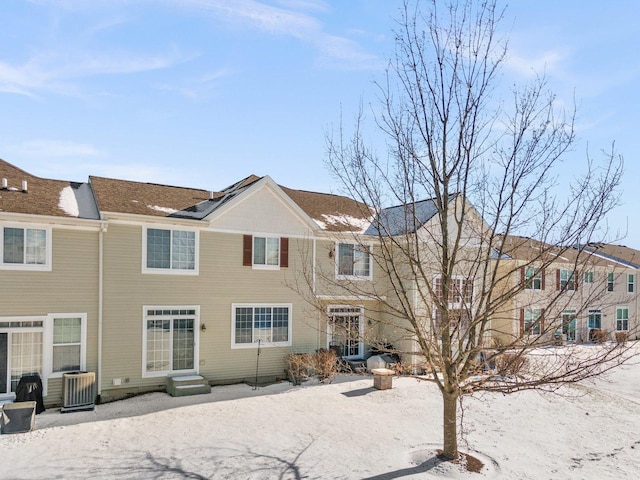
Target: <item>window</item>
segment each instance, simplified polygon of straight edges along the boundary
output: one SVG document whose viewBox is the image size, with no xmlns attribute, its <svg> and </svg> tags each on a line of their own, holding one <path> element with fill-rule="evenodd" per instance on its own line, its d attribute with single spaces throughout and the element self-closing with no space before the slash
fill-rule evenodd
<svg viewBox="0 0 640 480">
<path fill-rule="evenodd" d="M 627 290 L 629 294 L 634 292 L 635 277 L 634 274 L 628 274 Z"/>
<path fill-rule="evenodd" d="M 543 289 L 543 274 L 541 269 L 536 269 L 533 267 L 524 267 L 524 273 L 525 289 L 539 290 Z"/>
<path fill-rule="evenodd" d="M 607 290 L 608 292 L 612 292 L 614 289 L 614 273 L 608 273 L 607 276 Z"/>
<path fill-rule="evenodd" d="M 629 327 L 629 323 L 628 308 L 626 307 L 616 307 L 616 331 L 628 331 Z"/>
<path fill-rule="evenodd" d="M 149 228 L 145 228 L 144 255 L 143 273 L 173 273 L 198 274 L 198 236 L 195 231 Z"/>
<path fill-rule="evenodd" d="M 522 312 L 522 332 L 537 335 L 541 334 L 543 328 L 542 325 L 542 309 L 538 308 L 525 308 Z"/>
<path fill-rule="evenodd" d="M 4 227 L 0 227 L 2 238 L 0 242 L 0 268 L 11 269 L 51 270 L 51 247 L 50 242 L 51 230 L 42 228 L 31 228 L 11 227 L 8 226 Z"/>
<path fill-rule="evenodd" d="M 84 357 L 82 353 L 83 339 L 83 317 L 53 317 L 53 346 L 52 373 L 75 371 L 84 369 Z"/>
<path fill-rule="evenodd" d="M 573 270 L 564 269 L 560 269 L 559 274 L 559 284 L 560 290 L 575 290 L 575 279 Z"/>
<path fill-rule="evenodd" d="M 338 350 L 341 357 L 348 358 L 354 358 L 361 357 L 363 352 L 362 327 L 363 329 L 363 308 L 359 307 L 344 306 L 329 307 L 329 319 L 327 332 L 328 344 L 328 348 L 334 348 Z"/>
<path fill-rule="evenodd" d="M 594 275 L 593 271 L 585 271 L 584 274 L 584 283 L 593 283 L 594 279 Z"/>
<path fill-rule="evenodd" d="M 259 346 L 291 346 L 291 304 L 232 304 L 232 348 L 255 348 Z"/>
<path fill-rule="evenodd" d="M 261 237 L 253 236 L 253 265 L 277 267 L 279 266 L 279 246 L 280 242 L 279 238 L 267 237 Z"/>
<path fill-rule="evenodd" d="M 144 307 L 143 359 L 144 363 L 143 376 L 147 377 L 162 376 L 172 373 L 196 373 L 197 345 L 197 337 L 199 317 L 199 308 L 191 306 L 183 307 Z"/>
<path fill-rule="evenodd" d="M 355 244 L 348 243 L 340 243 L 337 248 L 338 252 L 337 259 L 337 277 L 348 277 L 371 278 L 370 246 Z"/>
<path fill-rule="evenodd" d="M 285 237 L 274 237 L 260 236 L 244 235 L 243 240 L 243 266 L 250 266 L 255 269 L 276 269 L 288 267 L 288 251 L 289 239 Z"/>
<path fill-rule="evenodd" d="M 458 277 L 451 279 L 449 290 L 449 298 L 448 303 L 452 306 L 459 306 L 463 304 L 467 306 L 471 304 L 473 296 L 473 280 L 471 279 Z M 434 292 L 439 301 L 442 302 L 443 298 L 443 294 L 442 281 L 441 277 L 436 277 L 434 280 Z"/>
<path fill-rule="evenodd" d="M 597 309 L 590 309 L 588 319 L 588 329 L 602 329 L 602 315 L 601 310 Z"/>
</svg>

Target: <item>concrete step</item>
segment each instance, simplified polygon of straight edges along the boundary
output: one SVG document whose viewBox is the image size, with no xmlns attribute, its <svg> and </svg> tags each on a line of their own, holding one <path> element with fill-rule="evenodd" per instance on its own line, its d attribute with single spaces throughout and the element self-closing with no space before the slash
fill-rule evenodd
<svg viewBox="0 0 640 480">
<path fill-rule="evenodd" d="M 175 397 L 202 394 L 206 394 L 211 392 L 211 388 L 208 382 L 204 377 L 197 375 L 189 375 L 187 376 L 183 376 L 169 377 L 167 380 L 167 393 Z"/>
</svg>

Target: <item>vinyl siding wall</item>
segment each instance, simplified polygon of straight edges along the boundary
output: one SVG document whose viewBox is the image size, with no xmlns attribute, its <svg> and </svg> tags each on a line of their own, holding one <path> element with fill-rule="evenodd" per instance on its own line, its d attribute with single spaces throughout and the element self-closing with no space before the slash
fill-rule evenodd
<svg viewBox="0 0 640 480">
<path fill-rule="evenodd" d="M 87 371 L 97 371 L 98 303 L 98 279 L 99 233 L 95 231 L 88 231 L 52 228 L 52 270 L 47 272 L 33 272 L 14 270 L 0 270 L 0 302 L 2 309 L 0 316 L 45 316 L 49 313 L 87 313 Z M 60 404 L 62 400 L 62 378 L 54 378 L 48 381 L 46 405 Z"/>
<path fill-rule="evenodd" d="M 261 349 L 259 376 L 284 376 L 284 358 L 289 351 L 308 352 L 318 348 L 318 314 L 290 287 L 294 282 L 294 275 L 302 270 L 302 251 L 311 251 L 311 241 L 289 238 L 289 267 L 276 270 L 261 270 L 242 266 L 243 235 L 239 234 L 199 231 L 199 275 L 142 274 L 142 226 L 111 224 L 105 239 L 105 276 L 103 368 L 102 390 L 106 397 L 109 390 L 162 388 L 165 384 L 165 378 L 142 378 L 143 306 L 167 306 L 196 305 L 200 307 L 200 324 L 206 324 L 206 332 L 199 331 L 199 373 L 213 383 L 223 383 L 236 380 L 255 378 L 257 348 L 232 349 L 232 303 L 292 303 L 292 347 L 265 347 Z M 122 380 L 121 388 L 113 385 L 114 377 Z"/>
</svg>

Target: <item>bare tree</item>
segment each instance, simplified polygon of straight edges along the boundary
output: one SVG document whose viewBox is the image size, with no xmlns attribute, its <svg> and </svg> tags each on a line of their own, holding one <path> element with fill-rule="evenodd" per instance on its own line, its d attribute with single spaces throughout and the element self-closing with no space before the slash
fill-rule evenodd
<svg viewBox="0 0 640 480">
<path fill-rule="evenodd" d="M 611 148 L 598 163 L 587 156 L 576 178 L 563 180 L 559 189 L 557 167 L 575 143 L 574 112 L 558 112 L 544 76 L 523 87 L 512 87 L 506 101 L 500 98 L 501 68 L 507 56 L 507 42 L 497 34 L 503 14 L 494 0 L 405 1 L 396 29 L 396 53 L 379 88 L 380 110 L 374 113 L 376 135 L 386 138 L 387 151 L 380 155 L 365 141 L 366 116 L 359 111 L 353 133 L 335 132 L 327 136 L 329 167 L 350 195 L 374 212 L 367 235 L 353 237 L 364 246 L 373 238 L 372 261 L 378 273 L 375 285 L 338 279 L 328 271 L 324 281 L 349 292 L 355 298 L 376 298 L 376 318 L 384 324 L 376 331 L 415 366 L 419 364 L 438 387 L 443 397 L 443 454 L 450 459 L 458 459 L 458 404 L 462 397 L 482 390 L 508 393 L 526 389 L 554 389 L 601 373 L 624 360 L 626 348 L 610 341 L 579 355 L 560 349 L 543 348 L 563 329 L 562 313 L 569 306 L 578 313 L 602 296 L 605 288 L 601 282 L 587 289 L 577 282 L 585 271 L 599 267 L 593 256 L 577 246 L 602 237 L 604 216 L 618 203 L 617 187 L 622 173 L 622 160 Z M 532 293 L 532 282 L 546 278 L 560 264 L 570 273 L 558 289 Z M 523 325 L 518 312 L 533 304 L 543 307 Z"/>
</svg>

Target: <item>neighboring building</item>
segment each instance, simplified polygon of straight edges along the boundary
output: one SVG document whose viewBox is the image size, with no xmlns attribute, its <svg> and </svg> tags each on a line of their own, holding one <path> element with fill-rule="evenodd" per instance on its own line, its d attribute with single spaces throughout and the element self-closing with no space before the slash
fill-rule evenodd
<svg viewBox="0 0 640 480">
<path fill-rule="evenodd" d="M 613 340 L 617 331 L 638 338 L 637 314 L 638 308 L 637 282 L 639 264 L 640 252 L 627 247 L 599 244 L 559 250 L 536 240 L 524 237 L 511 236 L 506 239 L 504 251 L 510 258 L 502 263 L 502 269 L 516 273 L 511 278 L 511 284 L 524 286 L 504 308 L 504 314 L 498 316 L 493 323 L 493 338 L 499 343 L 508 344 L 524 334 L 541 335 L 543 340 L 548 341 L 557 334 L 561 334 L 564 341 L 578 343 L 602 339 Z"/>
</svg>

